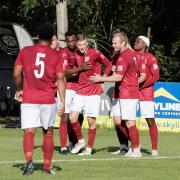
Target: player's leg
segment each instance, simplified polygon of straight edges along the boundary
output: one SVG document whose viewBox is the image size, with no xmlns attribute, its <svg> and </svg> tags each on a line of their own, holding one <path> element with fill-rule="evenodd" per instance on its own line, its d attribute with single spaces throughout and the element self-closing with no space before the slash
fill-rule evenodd
<svg viewBox="0 0 180 180">
<path fill-rule="evenodd" d="M 78 154 L 79 155 L 90 155 L 92 154 L 92 150 L 94 143 L 96 135 L 96 118 L 94 117 L 87 117 L 89 127 L 88 132 L 88 143 L 85 150 Z"/>
<path fill-rule="evenodd" d="M 79 115 L 82 110 L 84 107 L 84 97 L 81 95 L 76 94 L 74 98 L 74 100 L 72 104 L 71 111 L 69 117 L 70 122 L 73 130 L 78 140 L 78 144 L 77 142 L 71 152 L 72 154 L 76 154 L 77 153 L 85 146 L 85 142 L 83 136 L 80 124 L 78 120 Z"/>
<path fill-rule="evenodd" d="M 117 135 L 120 145 L 120 149 L 112 153 L 113 154 L 121 154 L 119 153 L 123 154 L 127 152 L 128 150 L 128 140 L 129 136 L 128 135 L 128 131 L 125 123 L 123 122 L 125 121 L 121 121 L 121 113 L 120 104 L 120 100 L 118 99 L 113 98 L 112 100 L 112 104 L 111 115 L 113 118 L 113 120 L 115 128 Z"/>
<path fill-rule="evenodd" d="M 78 142 L 78 140 L 73 130 L 70 122 L 68 122 L 68 134 L 70 146 L 73 148 L 76 143 Z M 82 126 L 84 118 L 83 114 L 80 113 L 78 119 L 78 120 L 80 124 L 80 126 Z"/>
<path fill-rule="evenodd" d="M 56 104 L 45 104 L 41 105 L 40 121 L 43 128 L 43 137 L 42 148 L 44 160 L 44 163 L 42 171 L 43 173 L 54 174 L 51 167 L 51 163 L 54 151 L 54 142 L 53 131 L 55 118 L 57 110 L 57 108 Z"/>
<path fill-rule="evenodd" d="M 142 157 L 142 155 L 140 151 L 140 145 L 139 134 L 139 130 L 137 128 L 135 120 L 125 120 L 126 122 L 127 128 L 128 126 L 129 135 L 131 143 L 132 149 L 133 150 L 132 153 L 127 155 L 127 157 Z"/>
<path fill-rule="evenodd" d="M 26 164 L 25 168 L 23 172 L 23 175 L 31 175 L 33 171 L 34 167 L 33 158 L 34 140 L 35 132 L 35 128 L 28 128 L 24 130 L 23 145 L 24 154 L 26 159 Z"/>
<path fill-rule="evenodd" d="M 146 119 L 149 129 L 150 138 L 151 140 L 152 152 L 152 156 L 157 156 L 158 154 L 157 148 L 158 146 L 158 130 L 154 117 L 154 102 L 152 101 L 140 101 L 141 117 Z"/>
<path fill-rule="evenodd" d="M 85 114 L 87 117 L 89 127 L 88 132 L 88 143 L 85 150 L 78 154 L 79 155 L 91 155 L 96 135 L 96 117 L 100 116 L 99 115 L 100 101 L 101 101 L 100 96 L 101 95 L 93 95 L 89 96 L 86 96 L 85 99 Z M 94 103 L 95 102 L 97 103 Z"/>
<path fill-rule="evenodd" d="M 142 157 L 142 155 L 140 149 L 139 134 L 139 130 L 137 129 L 136 122 L 136 108 L 138 103 L 138 99 L 120 99 L 120 101 L 122 120 L 126 121 L 126 125 L 128 129 L 130 141 L 131 141 L 131 145 L 133 149 L 133 152 L 129 154 L 130 153 L 125 154 L 125 156 L 130 157 Z"/>
<path fill-rule="evenodd" d="M 67 89 L 66 88 L 65 104 L 65 112 L 63 116 L 61 117 L 60 122 L 59 131 L 60 143 L 61 149 L 60 153 L 62 154 L 66 154 L 68 153 L 66 145 L 67 144 L 68 128 L 69 115 L 72 102 L 73 98 L 75 94 L 75 91 Z M 60 103 L 60 98 L 58 93 L 57 96 L 58 94 L 57 98 Z"/>
<path fill-rule="evenodd" d="M 158 129 L 154 118 L 146 118 L 146 120 L 148 124 L 150 137 L 151 141 L 152 151 L 152 156 L 158 156 L 158 150 L 157 152 L 158 144 Z"/>
<path fill-rule="evenodd" d="M 42 172 L 46 172 L 47 173 L 52 174 L 52 172 L 51 163 L 54 151 L 54 144 L 53 131 L 53 127 L 49 127 L 47 130 L 43 129 L 43 138 L 42 149 L 43 153 L 44 163 L 43 167 Z"/>
<path fill-rule="evenodd" d="M 21 127 L 24 131 L 23 140 L 23 147 L 24 153 L 26 160 L 26 166 L 24 170 L 23 175 L 28 175 L 32 174 L 34 166 L 33 159 L 34 140 L 35 132 L 35 128 L 40 126 L 40 109 L 39 105 L 31 104 L 22 104 L 21 107 Z"/>
<path fill-rule="evenodd" d="M 120 145 L 120 149 L 119 150 L 112 153 L 113 154 L 121 154 L 123 155 L 128 152 L 128 144 L 129 136 L 127 127 L 125 123 L 125 121 L 121 121 L 121 117 L 119 116 L 114 116 L 113 119 L 113 123 L 114 121 L 115 128 L 117 135 Z"/>
<path fill-rule="evenodd" d="M 59 131 L 60 143 L 61 149 L 60 153 L 62 154 L 66 154 L 68 153 L 66 145 L 67 143 L 68 128 L 69 114 L 65 113 L 64 114 L 61 118 L 60 121 Z"/>
<path fill-rule="evenodd" d="M 35 132 L 35 128 L 26 128 L 28 129 L 24 129 L 23 143 L 23 147 L 26 160 L 26 164 L 27 163 L 31 160 L 32 160 L 33 155 L 34 141 Z"/>
</svg>

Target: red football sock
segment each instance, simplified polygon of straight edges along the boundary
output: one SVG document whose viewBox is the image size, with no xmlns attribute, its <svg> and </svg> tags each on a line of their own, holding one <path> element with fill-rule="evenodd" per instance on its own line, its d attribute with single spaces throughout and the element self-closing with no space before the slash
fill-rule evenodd
<svg viewBox="0 0 180 180">
<path fill-rule="evenodd" d="M 61 148 L 62 148 L 66 147 L 67 139 L 67 134 L 68 134 L 67 130 L 68 126 L 67 128 L 67 123 L 63 121 L 61 121 L 60 124 L 59 130 L 60 142 Z"/>
<path fill-rule="evenodd" d="M 51 166 L 51 161 L 53 156 L 54 148 L 54 143 L 53 134 L 51 133 L 44 133 L 43 143 L 42 147 L 44 159 L 44 169 L 49 170 L 50 170 Z"/>
<path fill-rule="evenodd" d="M 68 131 L 69 141 L 72 142 L 73 147 L 78 141 L 78 140 L 72 128 L 72 126 L 69 122 L 68 125 Z M 83 120 L 84 119 L 83 114 L 79 114 L 78 120 L 80 124 L 80 126 L 82 126 Z"/>
<path fill-rule="evenodd" d="M 139 132 L 135 124 L 134 126 L 132 126 L 128 128 L 129 134 L 129 135 L 131 142 L 133 148 L 139 148 Z"/>
<path fill-rule="evenodd" d="M 79 125 L 79 121 L 75 121 L 77 122 L 72 123 L 72 128 L 78 140 L 83 139 L 83 137 L 80 124 Z"/>
<path fill-rule="evenodd" d="M 32 160 L 33 153 L 34 143 L 34 133 L 29 132 L 25 132 L 24 134 L 23 143 L 23 147 L 26 160 L 27 163 L 29 160 Z"/>
<path fill-rule="evenodd" d="M 151 142 L 152 148 L 153 150 L 157 150 L 158 142 L 158 131 L 156 123 L 152 124 L 154 125 L 149 126 L 149 131 Z"/>
<path fill-rule="evenodd" d="M 87 147 L 92 148 L 93 146 L 96 135 L 96 128 L 94 129 L 89 129 L 88 132 L 88 143 Z"/>
<path fill-rule="evenodd" d="M 124 121 L 122 121 L 121 124 L 117 125 L 116 126 L 117 134 L 119 141 L 121 145 L 123 144 L 128 145 L 128 143 L 129 135 L 128 130 Z"/>
</svg>

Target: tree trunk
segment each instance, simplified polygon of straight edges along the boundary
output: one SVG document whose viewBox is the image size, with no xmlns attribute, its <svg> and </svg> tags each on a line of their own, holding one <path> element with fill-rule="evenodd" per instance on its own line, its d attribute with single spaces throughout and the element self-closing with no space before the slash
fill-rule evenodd
<svg viewBox="0 0 180 180">
<path fill-rule="evenodd" d="M 57 34 L 60 40 L 59 45 L 61 47 L 65 47 L 66 45 L 65 40 L 64 42 L 65 38 L 64 35 L 65 33 L 68 29 L 68 24 L 67 9 L 67 1 L 65 0 L 57 0 L 56 10 L 57 24 Z"/>
</svg>

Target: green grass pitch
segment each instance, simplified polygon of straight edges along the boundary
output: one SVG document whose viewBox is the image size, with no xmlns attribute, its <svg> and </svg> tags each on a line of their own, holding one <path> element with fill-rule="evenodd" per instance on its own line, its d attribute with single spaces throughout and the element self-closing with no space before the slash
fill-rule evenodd
<svg viewBox="0 0 180 180">
<path fill-rule="evenodd" d="M 34 159 L 36 166 L 33 175 L 28 177 L 23 177 L 22 172 L 24 164 L 24 156 L 22 146 L 22 139 L 23 131 L 20 129 L 7 129 L 0 127 L 0 180 L 19 180 L 23 179 L 44 180 L 51 180 L 49 179 L 58 180 L 102 180 L 150 180 L 180 180 L 180 134 L 176 133 L 159 133 L 159 158 L 152 158 L 150 152 L 151 152 L 149 136 L 148 132 L 140 132 L 140 138 L 142 146 L 143 158 L 137 159 L 128 159 L 119 155 L 111 155 L 110 151 L 117 150 L 118 146 L 118 142 L 114 129 L 97 129 L 97 134 L 94 147 L 95 153 L 91 156 L 78 157 L 77 155 L 59 155 L 59 141 L 58 130 L 55 128 L 55 150 L 52 164 L 56 171 L 56 175 L 49 175 L 41 174 L 42 158 L 41 144 L 42 138 L 41 129 L 38 129 L 35 138 Z M 82 130 L 87 140 L 87 131 L 86 129 Z"/>
</svg>

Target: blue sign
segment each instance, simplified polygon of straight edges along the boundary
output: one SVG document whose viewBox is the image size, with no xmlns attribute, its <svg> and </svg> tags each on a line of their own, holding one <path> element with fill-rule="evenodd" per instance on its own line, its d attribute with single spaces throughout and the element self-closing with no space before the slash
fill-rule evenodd
<svg viewBox="0 0 180 180">
<path fill-rule="evenodd" d="M 154 95 L 155 99 L 155 117 L 158 118 L 165 118 L 180 119 L 180 83 L 166 82 L 159 82 L 155 83 Z"/>
</svg>

